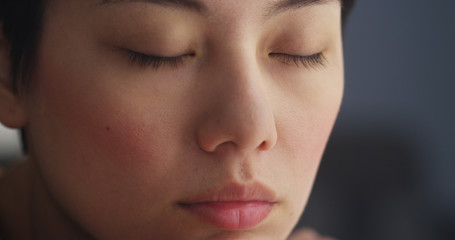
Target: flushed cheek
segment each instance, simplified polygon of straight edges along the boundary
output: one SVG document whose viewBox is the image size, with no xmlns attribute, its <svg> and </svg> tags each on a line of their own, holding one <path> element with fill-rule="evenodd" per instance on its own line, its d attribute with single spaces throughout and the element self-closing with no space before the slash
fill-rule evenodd
<svg viewBox="0 0 455 240">
<path fill-rule="evenodd" d="M 287 106 L 287 109 L 281 108 L 281 113 L 276 115 L 277 121 L 277 129 L 279 138 L 276 147 L 283 157 L 280 158 L 283 163 L 277 166 L 269 166 L 274 169 L 281 168 L 281 179 L 287 179 L 287 181 L 281 185 L 289 200 L 289 214 L 298 216 L 303 208 L 311 191 L 312 185 L 323 153 L 338 112 L 339 106 L 341 102 L 342 88 L 341 84 L 334 84 L 317 94 L 313 91 L 306 93 L 304 98 L 282 104 L 280 106 Z"/>
<path fill-rule="evenodd" d="M 55 51 L 44 49 L 33 81 L 32 92 L 30 96 L 30 131 L 34 149 L 44 175 L 56 194 L 60 194 L 64 201 L 74 201 L 81 196 L 93 196 L 93 200 L 86 197 L 82 201 L 95 201 L 99 195 L 129 201 L 123 196 L 143 194 L 136 199 L 144 199 L 161 191 L 162 182 L 171 183 L 167 169 L 173 169 L 175 149 L 179 148 L 172 139 L 179 139 L 178 129 L 171 127 L 177 125 L 173 116 L 169 115 L 164 106 L 148 92 L 149 98 L 142 98 L 129 89 L 121 85 L 115 69 L 105 69 L 101 66 L 95 68 L 96 64 L 52 55 Z M 86 203 L 87 207 L 99 205 L 95 203 Z M 149 190 L 140 192 L 139 186 Z"/>
<path fill-rule="evenodd" d="M 32 132 L 36 133 L 35 149 L 44 176 L 48 182 L 52 192 L 63 206 L 80 222 L 89 227 L 94 226 L 98 229 L 105 229 L 97 224 L 105 222 L 107 227 L 118 226 L 114 219 L 125 219 L 133 224 L 137 221 L 155 221 L 149 216 L 160 216 L 158 208 L 162 207 L 168 188 L 172 186 L 174 175 L 165 170 L 176 168 L 172 149 L 178 148 L 172 141 L 165 141 L 177 137 L 176 132 L 161 123 L 167 119 L 165 115 L 157 115 L 162 109 L 141 104 L 133 97 L 120 98 L 112 94 L 113 89 L 103 90 L 95 84 L 88 86 L 76 83 L 77 79 L 66 78 L 65 85 L 53 78 L 41 78 L 35 89 L 37 94 L 33 97 L 37 107 L 32 112 L 33 121 Z M 90 213 L 98 215 L 96 219 L 89 219 Z M 162 196 L 158 200 L 155 196 Z M 135 205 L 134 209 L 129 207 Z"/>
<path fill-rule="evenodd" d="M 294 111 L 285 112 L 277 116 L 278 120 L 277 130 L 280 137 L 279 140 L 280 147 L 286 151 L 295 162 L 288 165 L 290 166 L 295 165 L 310 169 L 314 169 L 319 163 L 320 157 L 323 152 L 337 115 L 341 97 L 336 101 L 329 101 L 322 105 L 316 107 L 312 105 L 305 104 L 301 104 L 293 107 Z"/>
<path fill-rule="evenodd" d="M 281 168 L 284 168 L 283 172 L 288 176 L 283 179 L 292 179 L 297 186 L 301 186 L 300 191 L 301 189 L 304 197 L 311 189 L 312 183 L 318 168 L 322 154 L 323 154 L 334 120 L 334 116 L 320 117 L 315 116 L 311 117 L 305 115 L 301 118 L 295 118 L 288 121 L 288 124 L 294 127 L 284 126 L 278 128 L 282 136 L 281 141 L 279 146 L 283 156 L 287 156 L 282 161 Z M 294 186 L 290 186 L 290 191 L 295 192 Z M 317 120 L 317 124 L 312 122 Z"/>
<path fill-rule="evenodd" d="M 101 166 L 105 169 L 111 168 L 134 169 L 144 169 L 145 165 L 154 164 L 153 160 L 166 157 L 167 150 L 173 143 L 165 141 L 172 132 L 164 125 L 160 124 L 164 117 L 160 115 L 160 109 L 151 107 L 143 103 L 136 103 L 133 97 L 126 96 L 120 97 L 111 93 L 116 91 L 97 88 L 96 84 L 90 86 L 80 87 L 76 85 L 71 86 L 48 84 L 42 84 L 43 117 L 47 116 L 47 135 L 54 146 L 60 146 L 61 153 L 71 157 L 84 153 L 85 157 L 77 159 L 77 163 L 86 166 Z M 60 90 L 56 91 L 53 86 L 57 86 Z"/>
<path fill-rule="evenodd" d="M 140 87 L 137 82 L 124 76 L 125 72 L 109 64 L 100 64 L 106 61 L 102 54 L 82 37 L 69 31 L 62 31 L 62 34 L 45 34 L 41 48 L 38 54 L 38 64 L 36 73 L 33 80 L 30 115 L 30 127 L 39 138 L 35 142 L 37 151 L 46 151 L 42 158 L 44 162 L 51 158 L 58 158 L 69 159 L 57 161 L 64 167 L 78 165 L 94 167 L 91 169 L 86 167 L 85 171 L 107 171 L 111 168 L 142 170 L 151 165 L 160 151 L 162 158 L 173 144 L 162 140 L 174 132 L 166 128 L 166 121 L 168 116 L 163 115 L 163 108 L 149 91 L 149 98 L 140 98 L 136 96 L 130 86 Z M 67 26 L 59 26 L 55 20 L 48 28 L 49 32 L 62 29 Z"/>
<path fill-rule="evenodd" d="M 295 125 L 291 129 L 284 127 L 278 129 L 282 137 L 278 141 L 274 152 L 276 156 L 271 161 L 267 161 L 268 166 L 264 171 L 268 173 L 266 179 L 274 179 L 273 184 L 275 188 L 279 190 L 281 202 L 280 205 L 280 222 L 286 223 L 280 228 L 284 229 L 288 226 L 292 226 L 297 222 L 303 211 L 310 194 L 319 163 L 321 154 L 324 148 L 325 137 L 317 135 L 311 128 L 305 128 L 302 123 Z M 295 126 L 302 126 L 301 129 L 296 129 Z M 312 141 L 320 141 L 317 143 Z"/>
</svg>

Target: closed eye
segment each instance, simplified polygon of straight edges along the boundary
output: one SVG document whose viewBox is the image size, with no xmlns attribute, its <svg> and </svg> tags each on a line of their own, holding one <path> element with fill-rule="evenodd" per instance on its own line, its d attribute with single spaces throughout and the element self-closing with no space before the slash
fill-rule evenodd
<svg viewBox="0 0 455 240">
<path fill-rule="evenodd" d="M 320 69 L 325 67 L 327 62 L 325 57 L 322 52 L 311 55 L 305 56 L 296 55 L 281 53 L 270 53 L 269 56 L 276 59 L 281 62 L 290 65 L 294 65 L 298 67 L 311 68 L 316 69 Z"/>
<path fill-rule="evenodd" d="M 164 56 L 160 56 L 150 55 L 133 51 L 131 50 L 126 50 L 129 56 L 129 60 L 132 65 L 136 65 L 142 68 L 151 68 L 157 71 L 161 67 L 170 67 L 171 69 L 175 69 L 181 66 L 184 62 L 184 58 L 193 56 L 196 54 L 187 54 L 173 57 Z"/>
</svg>

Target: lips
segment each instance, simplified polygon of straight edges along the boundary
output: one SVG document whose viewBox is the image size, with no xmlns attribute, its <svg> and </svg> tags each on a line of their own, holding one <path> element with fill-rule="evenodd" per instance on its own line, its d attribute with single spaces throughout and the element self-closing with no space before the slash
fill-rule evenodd
<svg viewBox="0 0 455 240">
<path fill-rule="evenodd" d="M 179 203 L 180 206 L 194 216 L 203 221 L 213 225 L 218 228 L 229 230 L 244 230 L 252 228 L 262 222 L 269 214 L 273 209 L 277 201 L 275 194 L 270 188 L 258 183 L 247 185 L 243 185 L 234 183 L 231 183 L 210 189 L 194 197 Z"/>
</svg>

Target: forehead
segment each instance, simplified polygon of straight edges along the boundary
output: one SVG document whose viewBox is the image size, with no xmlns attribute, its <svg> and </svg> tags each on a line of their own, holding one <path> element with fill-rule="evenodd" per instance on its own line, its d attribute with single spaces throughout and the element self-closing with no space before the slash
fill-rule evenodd
<svg viewBox="0 0 455 240">
<path fill-rule="evenodd" d="M 200 7 L 204 5 L 204 0 L 99 0 L 97 4 L 101 5 L 108 4 L 118 3 L 133 2 L 139 2 L 159 4 L 166 5 L 166 4 L 171 5 L 179 5 L 189 7 Z M 317 4 L 323 4 L 331 2 L 338 2 L 341 0 L 275 0 L 271 1 L 263 0 L 260 2 L 277 5 L 283 7 L 292 7 L 305 6 Z"/>
<path fill-rule="evenodd" d="M 290 12 L 301 9 L 305 9 L 320 6 L 330 6 L 341 11 L 343 7 L 344 0 L 240 0 L 227 0 L 223 1 L 203 0 L 89 0 L 83 1 L 61 0 L 50 0 L 45 2 L 47 6 L 45 12 L 47 16 L 51 12 L 78 12 L 76 15 L 80 15 L 82 12 L 99 14 L 101 10 L 116 8 L 118 10 L 122 9 L 126 10 L 132 8 L 145 10 L 155 6 L 164 9 L 177 10 L 181 12 L 194 12 L 207 18 L 218 17 L 222 15 L 234 17 L 239 14 L 247 17 L 261 19 L 267 19 L 281 14 L 286 12 Z"/>
<path fill-rule="evenodd" d="M 214 5 L 233 6 L 238 5 L 238 6 L 250 4 L 253 2 L 256 2 L 256 6 L 261 6 L 265 11 L 265 17 L 267 18 L 285 11 L 295 9 L 302 8 L 314 5 L 318 5 L 335 4 L 341 5 L 341 0 L 262 0 L 258 1 L 254 0 L 238 1 L 219 1 L 197 0 L 99 0 L 96 5 L 100 6 L 124 3 L 132 3 L 137 2 L 153 4 L 173 8 L 178 8 L 195 11 L 201 13 L 205 13 L 209 11 L 209 6 Z"/>
<path fill-rule="evenodd" d="M 314 13 L 318 12 L 319 16 L 326 18 L 332 15 L 338 16 L 337 11 L 341 13 L 343 1 L 339 0 L 226 0 L 222 1 L 204 0 L 89 0 L 83 1 L 61 0 L 49 0 L 47 3 L 45 22 L 58 16 L 62 19 L 67 19 L 72 18 L 75 24 L 81 21 L 93 22 L 98 20 L 103 21 L 107 19 L 118 19 L 111 24 L 120 23 L 119 20 L 126 21 L 138 20 L 140 16 L 147 16 L 149 21 L 164 16 L 175 18 L 193 17 L 197 15 L 203 18 L 199 18 L 207 23 L 220 21 L 227 24 L 228 23 L 244 25 L 250 23 L 262 24 L 268 22 L 278 16 L 288 16 L 288 13 L 295 13 L 295 16 L 310 16 Z M 197 18 L 191 18 L 191 22 Z M 310 20 L 310 17 L 305 18 Z"/>
</svg>

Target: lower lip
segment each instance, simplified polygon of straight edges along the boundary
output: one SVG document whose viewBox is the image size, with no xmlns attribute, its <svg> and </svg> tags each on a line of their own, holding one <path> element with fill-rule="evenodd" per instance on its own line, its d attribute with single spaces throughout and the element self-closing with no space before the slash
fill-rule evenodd
<svg viewBox="0 0 455 240">
<path fill-rule="evenodd" d="M 193 214 L 205 221 L 210 223 L 219 228 L 229 230 L 242 230 L 249 229 L 257 225 L 267 217 L 271 211 L 274 205 L 273 203 L 258 201 L 248 201 L 244 202 L 208 202 L 183 205 L 185 209 L 189 210 Z"/>
</svg>

